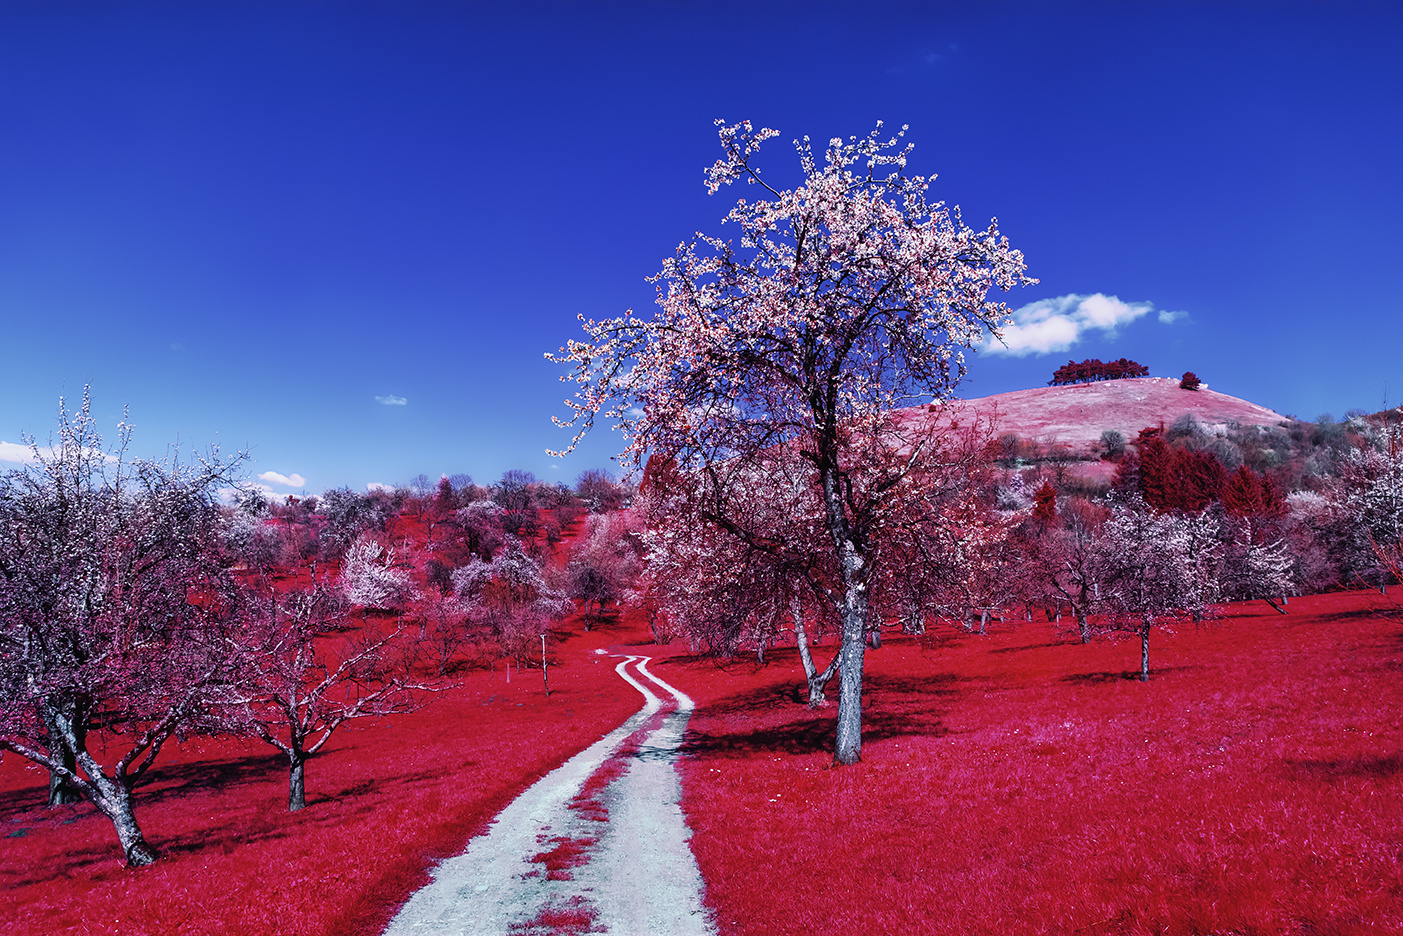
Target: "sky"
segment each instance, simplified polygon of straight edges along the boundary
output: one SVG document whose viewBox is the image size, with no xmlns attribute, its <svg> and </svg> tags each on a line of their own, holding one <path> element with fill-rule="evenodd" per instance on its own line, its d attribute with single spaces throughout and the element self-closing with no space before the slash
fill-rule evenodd
<svg viewBox="0 0 1403 936">
<path fill-rule="evenodd" d="M 1018 312 L 1006 344 L 974 353 L 962 397 L 1040 386 L 1068 359 L 1131 357 L 1162 377 L 1193 370 L 1210 387 L 1304 419 L 1403 403 L 1402 7 L 1396 4 L 918 3 L 66 3 L 0 3 L 0 460 L 13 466 L 25 433 L 47 440 L 62 396 L 73 402 L 89 384 L 100 427 L 109 438 L 129 407 L 134 454 L 246 449 L 248 479 L 277 495 L 466 473 L 487 484 L 512 467 L 569 484 L 586 468 L 611 468 L 622 438 L 602 427 L 564 461 L 545 454 L 566 444 L 563 371 L 542 356 L 581 334 L 578 320 L 652 309 L 651 273 L 695 231 L 717 234 L 736 189 L 707 196 L 702 171 L 720 155 L 713 121 L 746 119 L 782 132 L 763 152 L 771 178 L 793 185 L 799 170 L 789 140 L 853 135 L 909 123 L 913 172 L 936 176 L 931 190 L 978 229 L 994 217 L 1040 283 L 1002 297 Z"/>
</svg>

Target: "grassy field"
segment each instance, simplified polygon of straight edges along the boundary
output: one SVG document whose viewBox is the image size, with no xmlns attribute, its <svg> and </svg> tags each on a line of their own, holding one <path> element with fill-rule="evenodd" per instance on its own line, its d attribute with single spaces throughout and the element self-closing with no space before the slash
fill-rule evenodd
<svg viewBox="0 0 1403 936">
<path fill-rule="evenodd" d="M 815 714 L 798 705 L 799 668 L 793 649 L 770 653 L 767 667 L 740 662 L 717 674 L 704 661 L 678 657 L 654 669 L 699 700 L 683 770 L 686 814 L 722 934 L 843 933 L 1328 934 L 1403 932 L 1403 625 L 1383 616 L 1378 593 L 1355 592 L 1294 599 L 1283 617 L 1263 603 L 1229 606 L 1218 622 L 1154 637 L 1151 682 L 1137 682 L 1138 642 L 1079 644 L 1041 623 L 1010 625 L 983 638 L 949 630 L 928 638 L 891 640 L 870 655 L 863 763 L 831 770 L 832 710 Z"/>
<path fill-rule="evenodd" d="M 467 672 L 460 684 L 414 715 L 348 724 L 307 768 L 308 808 L 293 815 L 286 811 L 287 771 L 271 748 L 242 742 L 192 741 L 162 759 L 151 782 L 137 790 L 137 816 L 163 859 L 147 869 L 125 869 L 110 823 L 87 804 L 49 810 L 44 803 L 46 775 L 8 754 L 0 766 L 0 929 L 7 934 L 296 934 L 378 934 L 400 903 L 428 880 L 427 871 L 438 859 L 457 853 L 505 805 L 538 778 L 617 725 L 639 708 L 640 697 L 612 672 L 615 661 L 592 652 L 619 639 L 612 630 L 583 634 L 578 626 L 554 648 L 550 699 L 545 699 L 539 668 L 506 675 L 505 670 Z"/>
<path fill-rule="evenodd" d="M 724 934 L 812 933 L 1342 934 L 1403 932 L 1403 629 L 1374 593 L 1354 592 L 1293 600 L 1285 617 L 1261 603 L 1231 607 L 1213 624 L 1154 636 L 1151 682 L 1137 682 L 1138 641 L 1079 644 L 1045 623 L 999 625 L 984 638 L 949 629 L 921 638 L 893 638 L 868 656 L 864 760 L 854 768 L 830 769 L 833 708 L 813 713 L 799 703 L 802 676 L 793 648 L 772 649 L 763 667 L 743 659 L 724 666 L 670 648 L 635 648 L 662 656 L 651 669 L 698 700 L 682 767 L 685 811 L 718 926 Z M 537 671 L 468 673 L 460 686 L 414 716 L 348 726 L 308 769 L 309 808 L 292 816 L 285 811 L 286 773 L 270 751 L 242 743 L 190 742 L 168 757 L 138 794 L 138 812 L 164 860 L 148 869 L 125 870 L 109 823 L 88 806 L 43 808 L 44 775 L 9 756 L 0 764 L 0 915 L 7 933 L 375 934 L 439 857 L 455 853 L 524 787 L 637 710 L 638 697 L 593 648 L 644 641 L 644 629 L 626 620 L 561 640 L 547 701 Z M 570 934 L 589 926 L 564 913 L 553 930 Z"/>
</svg>

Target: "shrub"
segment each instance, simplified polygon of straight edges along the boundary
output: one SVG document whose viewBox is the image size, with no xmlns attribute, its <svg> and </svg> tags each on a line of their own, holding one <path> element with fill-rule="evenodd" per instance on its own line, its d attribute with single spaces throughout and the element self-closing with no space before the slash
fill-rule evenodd
<svg viewBox="0 0 1403 936">
<path fill-rule="evenodd" d="M 1201 385 L 1200 379 L 1191 371 L 1186 371 L 1181 378 L 1180 387 L 1182 389 L 1194 391 L 1199 390 Z"/>
</svg>

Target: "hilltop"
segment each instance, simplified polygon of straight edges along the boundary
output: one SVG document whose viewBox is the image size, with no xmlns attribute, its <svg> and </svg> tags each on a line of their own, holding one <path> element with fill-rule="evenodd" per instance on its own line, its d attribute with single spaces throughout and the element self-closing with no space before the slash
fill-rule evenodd
<svg viewBox="0 0 1403 936">
<path fill-rule="evenodd" d="M 1252 402 L 1209 389 L 1183 390 L 1176 378 L 1130 378 L 1072 385 L 1041 387 L 952 402 L 953 415 L 977 414 L 983 419 L 994 419 L 996 434 L 1011 433 L 1046 444 L 1059 442 L 1083 451 L 1097 445 L 1104 430 L 1117 430 L 1130 440 L 1144 427 L 1170 423 L 1185 413 L 1193 413 L 1200 423 L 1210 426 L 1225 426 L 1229 424 L 1273 426 L 1286 422 L 1287 417 Z"/>
</svg>

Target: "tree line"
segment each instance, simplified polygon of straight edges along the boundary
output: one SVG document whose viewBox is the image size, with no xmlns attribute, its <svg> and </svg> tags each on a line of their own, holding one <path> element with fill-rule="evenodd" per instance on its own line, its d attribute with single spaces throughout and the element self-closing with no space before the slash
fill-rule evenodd
<svg viewBox="0 0 1403 936">
<path fill-rule="evenodd" d="M 1148 367 L 1123 357 L 1114 361 L 1104 361 L 1094 358 L 1087 359 L 1080 362 L 1069 361 L 1055 371 L 1049 385 L 1053 386 L 1129 378 L 1147 377 L 1149 373 Z"/>
</svg>

